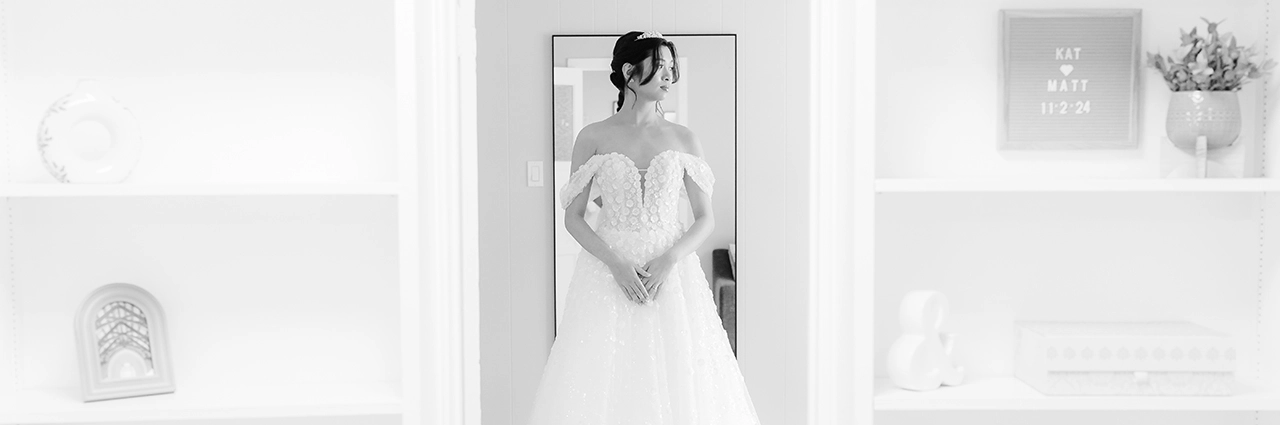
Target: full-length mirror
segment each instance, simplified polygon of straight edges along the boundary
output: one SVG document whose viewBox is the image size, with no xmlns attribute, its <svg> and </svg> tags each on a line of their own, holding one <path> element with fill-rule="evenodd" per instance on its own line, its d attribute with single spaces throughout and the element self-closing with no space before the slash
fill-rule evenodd
<svg viewBox="0 0 1280 425">
<path fill-rule="evenodd" d="M 616 74 L 613 60 L 619 36 L 553 36 L 553 139 L 555 203 L 555 315 L 557 335 L 564 333 L 565 312 L 575 279 L 591 279 L 577 269 L 584 267 L 579 255 L 588 255 L 566 224 L 567 204 L 586 192 L 586 210 L 578 210 L 593 232 L 604 226 L 626 232 L 651 233 L 654 243 L 670 245 L 683 231 L 698 232 L 693 226 L 699 203 L 709 204 L 714 226 L 700 243 L 687 249 L 697 256 L 697 270 L 706 280 L 696 282 L 710 290 L 714 313 L 720 320 L 732 349 L 736 352 L 736 173 L 736 40 L 734 35 L 659 35 L 675 47 L 649 64 L 621 66 Z M 661 146 L 671 132 L 651 131 L 651 123 L 609 119 L 616 114 L 632 118 L 637 104 L 650 108 L 643 91 L 654 86 L 656 115 L 668 129 L 686 130 L 696 142 L 676 141 L 665 148 L 643 148 L 636 145 Z M 620 191 L 601 187 L 606 172 L 617 172 L 632 185 Z M 666 173 L 678 164 L 686 173 Z M 593 144 L 586 148 L 574 145 L 583 139 Z M 661 191 L 669 191 L 670 206 L 666 205 Z M 675 228 L 672 234 L 653 230 L 659 228 Z M 629 103 L 628 90 L 640 101 Z M 706 166 L 706 177 L 693 169 Z M 674 303 L 657 295 L 656 302 Z M 640 242 L 651 237 L 639 234 Z M 620 285 L 607 288 L 624 291 Z M 667 226 L 650 226 L 638 221 Z"/>
</svg>

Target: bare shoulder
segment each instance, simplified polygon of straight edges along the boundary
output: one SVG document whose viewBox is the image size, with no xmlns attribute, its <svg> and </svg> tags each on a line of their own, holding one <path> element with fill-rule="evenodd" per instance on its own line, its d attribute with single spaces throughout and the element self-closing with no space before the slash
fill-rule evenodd
<svg viewBox="0 0 1280 425">
<path fill-rule="evenodd" d="M 609 131 L 609 125 L 603 121 L 587 124 L 579 132 L 577 138 L 577 142 L 595 142 L 602 138 L 602 135 Z"/>
<path fill-rule="evenodd" d="M 685 152 L 699 157 L 703 156 L 703 151 L 700 142 L 692 130 L 680 124 L 671 122 L 669 128 L 680 149 Z"/>
<path fill-rule="evenodd" d="M 573 151 L 576 158 L 580 154 L 588 156 L 595 154 L 601 141 L 605 139 L 604 135 L 607 131 L 607 125 L 602 122 L 596 122 L 585 126 L 580 130 L 574 143 Z"/>
</svg>

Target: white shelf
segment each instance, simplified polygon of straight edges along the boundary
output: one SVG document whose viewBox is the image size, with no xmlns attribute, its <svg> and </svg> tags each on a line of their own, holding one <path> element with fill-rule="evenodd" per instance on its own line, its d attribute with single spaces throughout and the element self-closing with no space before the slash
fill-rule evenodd
<svg viewBox="0 0 1280 425">
<path fill-rule="evenodd" d="M 932 391 L 918 392 L 899 389 L 888 379 L 877 379 L 874 404 L 877 411 L 923 411 L 956 410 L 976 411 L 987 410 L 1052 411 L 1280 411 L 1280 392 L 1253 390 L 1240 385 L 1235 396 L 1180 397 L 1090 396 L 1046 396 L 1016 378 L 1010 377 L 978 379 L 955 387 L 945 387 Z"/>
<path fill-rule="evenodd" d="M 876 193 L 978 192 L 1258 192 L 1280 191 L 1280 180 L 1264 178 L 1220 179 L 1015 179 L 1011 178 L 997 179 L 920 179 L 882 178 L 876 180 Z"/>
<path fill-rule="evenodd" d="M 203 183 L 181 184 L 59 184 L 55 183 L 41 184 L 0 184 L 0 197 L 127 197 L 150 196 L 223 196 L 260 195 L 399 195 L 400 185 L 393 183 L 252 183 L 209 184 Z"/>
<path fill-rule="evenodd" d="M 399 384 L 306 385 L 280 386 L 237 385 L 214 389 L 184 388 L 179 380 L 177 393 L 85 403 L 81 401 L 78 389 L 72 388 L 54 390 L 24 391 L 18 394 L 14 411 L 0 412 L 0 423 L 41 424 L 80 422 L 127 422 L 163 420 L 231 419 L 246 418 L 398 415 L 403 411 Z"/>
</svg>

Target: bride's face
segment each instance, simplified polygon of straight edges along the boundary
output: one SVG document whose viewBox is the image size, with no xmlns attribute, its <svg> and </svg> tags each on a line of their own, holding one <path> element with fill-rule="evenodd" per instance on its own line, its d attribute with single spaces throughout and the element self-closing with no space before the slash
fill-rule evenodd
<svg viewBox="0 0 1280 425">
<path fill-rule="evenodd" d="M 660 101 L 665 99 L 674 83 L 674 57 L 669 48 L 664 47 L 658 50 L 660 55 L 656 71 L 646 85 L 641 83 L 648 76 L 653 65 L 650 57 L 643 61 L 635 76 L 630 83 L 635 90 L 638 97 L 644 100 Z"/>
</svg>

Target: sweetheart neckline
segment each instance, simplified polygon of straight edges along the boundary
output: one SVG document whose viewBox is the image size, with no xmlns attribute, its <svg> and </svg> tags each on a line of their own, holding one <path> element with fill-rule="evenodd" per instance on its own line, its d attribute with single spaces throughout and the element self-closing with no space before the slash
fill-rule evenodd
<svg viewBox="0 0 1280 425">
<path fill-rule="evenodd" d="M 651 194 L 648 189 L 652 174 L 647 172 L 659 158 L 669 153 L 688 155 L 693 155 L 674 149 L 666 149 L 654 155 L 650 160 L 648 166 L 642 169 L 638 167 L 633 159 L 626 155 L 616 151 L 599 154 L 594 154 L 589 160 L 593 159 L 598 156 L 607 157 L 616 155 L 625 160 L 641 179 L 639 188 L 640 194 L 640 207 L 644 208 Z"/>
<path fill-rule="evenodd" d="M 653 167 L 653 160 L 669 154 L 688 156 L 691 163 L 682 168 L 705 191 L 709 194 L 715 178 L 710 174 L 710 168 L 703 158 L 694 154 L 672 149 L 665 149 L 654 156 L 645 172 L 641 173 L 633 160 L 626 155 L 616 151 L 594 154 L 576 169 L 572 170 L 568 181 L 563 187 L 570 191 L 561 194 L 561 207 L 566 209 L 573 199 L 567 195 L 572 192 L 575 197 L 596 180 L 594 175 L 604 167 L 603 160 L 611 156 L 621 156 L 628 171 L 637 170 L 635 175 L 641 179 L 644 184 L 639 191 L 641 205 L 645 205 L 645 200 L 651 195 L 648 184 L 654 177 L 648 170 Z"/>
<path fill-rule="evenodd" d="M 616 151 L 603 153 L 592 154 L 592 158 L 599 156 L 607 157 L 614 155 L 620 156 L 628 162 L 630 166 L 638 171 L 645 171 L 645 172 L 653 166 L 653 162 L 660 157 L 668 153 L 673 153 L 693 156 L 691 154 L 674 149 L 666 149 L 656 154 L 650 159 L 648 167 L 640 168 L 633 159 L 626 155 Z"/>
</svg>

